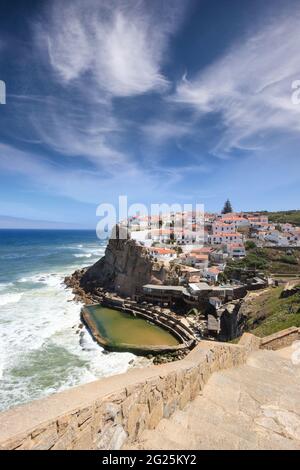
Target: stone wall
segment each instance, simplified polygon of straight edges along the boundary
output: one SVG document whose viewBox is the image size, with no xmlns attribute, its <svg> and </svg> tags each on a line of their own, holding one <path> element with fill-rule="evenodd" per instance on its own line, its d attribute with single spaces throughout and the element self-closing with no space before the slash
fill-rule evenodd
<svg viewBox="0 0 300 470">
<path fill-rule="evenodd" d="M 261 348 L 274 350 L 286 347 L 291 345 L 293 341 L 300 340 L 300 328 L 292 327 L 268 336 L 261 339 Z"/>
<path fill-rule="evenodd" d="M 144 429 L 154 429 L 163 417 L 168 418 L 175 410 L 184 408 L 187 403 L 195 398 L 213 372 L 226 368 L 238 366 L 244 363 L 251 351 L 267 345 L 275 344 L 275 340 L 269 337 L 268 342 L 259 339 L 250 334 L 245 334 L 238 345 L 223 343 L 201 341 L 183 360 L 156 366 L 132 369 L 126 373 L 106 378 L 53 395 L 47 398 L 14 408 L 0 414 L 0 449 L 9 450 L 33 449 L 37 450 L 56 449 L 72 450 L 81 449 L 102 449 L 106 450 L 119 449 L 126 443 L 134 443 Z M 299 334 L 298 328 L 281 335 L 277 334 L 277 345 L 289 343 Z"/>
<path fill-rule="evenodd" d="M 162 365 L 130 370 L 126 373 L 107 378 L 62 392 L 41 400 L 35 401 L 20 407 L 16 407 L 0 414 L 0 449 L 119 449 L 127 442 L 134 442 L 145 428 L 153 429 L 163 417 L 168 417 L 177 409 L 182 409 L 191 400 L 195 398 L 213 372 L 228 367 L 236 366 L 246 361 L 247 351 L 243 346 L 203 341 L 182 360 Z"/>
</svg>

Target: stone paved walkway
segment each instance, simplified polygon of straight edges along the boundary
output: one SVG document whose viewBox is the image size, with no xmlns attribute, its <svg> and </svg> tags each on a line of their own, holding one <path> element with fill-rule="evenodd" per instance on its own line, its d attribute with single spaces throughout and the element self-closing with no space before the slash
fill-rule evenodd
<svg viewBox="0 0 300 470">
<path fill-rule="evenodd" d="M 139 441 L 131 448 L 160 450 L 175 449 L 300 449 L 300 363 L 293 363 L 291 356 L 295 349 L 291 347 L 278 351 L 261 350 L 252 354 L 245 365 L 213 374 L 200 395 L 182 411 L 175 412 L 171 418 L 162 420 L 154 431 L 144 431 Z"/>
</svg>

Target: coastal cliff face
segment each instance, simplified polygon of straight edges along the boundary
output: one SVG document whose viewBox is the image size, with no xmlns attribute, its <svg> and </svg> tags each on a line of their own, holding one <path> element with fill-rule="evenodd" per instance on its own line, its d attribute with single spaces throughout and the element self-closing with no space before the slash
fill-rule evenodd
<svg viewBox="0 0 300 470">
<path fill-rule="evenodd" d="M 79 275 L 79 287 L 86 292 L 93 292 L 98 288 L 102 288 L 116 292 L 123 296 L 132 296 L 145 284 L 149 283 L 156 284 L 163 284 L 169 276 L 170 271 L 162 262 L 156 262 L 150 258 L 148 251 L 142 246 L 137 244 L 135 240 L 120 238 L 110 239 L 105 252 L 105 256 L 89 268 Z"/>
</svg>

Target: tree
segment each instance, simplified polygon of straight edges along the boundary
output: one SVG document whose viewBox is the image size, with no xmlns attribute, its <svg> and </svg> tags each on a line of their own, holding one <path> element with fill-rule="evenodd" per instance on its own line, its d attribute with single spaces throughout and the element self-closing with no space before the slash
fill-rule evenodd
<svg viewBox="0 0 300 470">
<path fill-rule="evenodd" d="M 251 240 L 247 240 L 245 243 L 245 247 L 247 251 L 248 250 L 255 249 L 256 247 L 256 246 L 255 242 Z"/>
<path fill-rule="evenodd" d="M 227 199 L 224 205 L 224 207 L 222 211 L 222 214 L 225 214 L 233 212 L 232 206 L 230 201 L 231 200 Z"/>
</svg>

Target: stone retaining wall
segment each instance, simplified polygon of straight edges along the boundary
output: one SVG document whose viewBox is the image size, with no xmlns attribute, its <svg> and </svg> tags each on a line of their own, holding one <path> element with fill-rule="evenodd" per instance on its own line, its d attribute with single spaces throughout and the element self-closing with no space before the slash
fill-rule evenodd
<svg viewBox="0 0 300 470">
<path fill-rule="evenodd" d="M 55 394 L 42 400 L 35 401 L 20 407 L 16 407 L 0 414 L 0 449 L 119 449 L 127 442 L 134 442 L 145 428 L 153 429 L 163 417 L 168 417 L 177 409 L 181 409 L 198 394 L 211 374 L 217 370 L 242 364 L 246 360 L 247 352 L 243 346 L 203 341 L 181 361 L 138 369 L 131 369 L 127 373 L 107 378 L 63 392 Z"/>
<path fill-rule="evenodd" d="M 274 343 L 275 339 L 261 340 L 249 334 L 245 334 L 238 345 L 205 341 L 201 341 L 183 360 L 162 365 L 130 370 L 126 373 L 106 378 L 56 394 L 44 399 L 31 402 L 23 406 L 13 408 L 0 414 L 0 449 L 72 450 L 81 449 L 120 449 L 126 443 L 134 443 L 145 429 L 154 429 L 163 417 L 168 418 L 175 410 L 184 408 L 187 403 L 195 398 L 213 372 L 226 368 L 238 366 L 244 363 L 251 351 Z M 277 344 L 291 343 L 297 333 L 290 328 L 288 332 L 281 332 L 281 341 L 277 333 Z"/>
<path fill-rule="evenodd" d="M 293 341 L 300 339 L 300 328 L 292 327 L 268 336 L 261 339 L 261 343 L 260 347 L 264 349 L 269 349 L 274 350 L 286 347 L 292 344 Z"/>
</svg>

